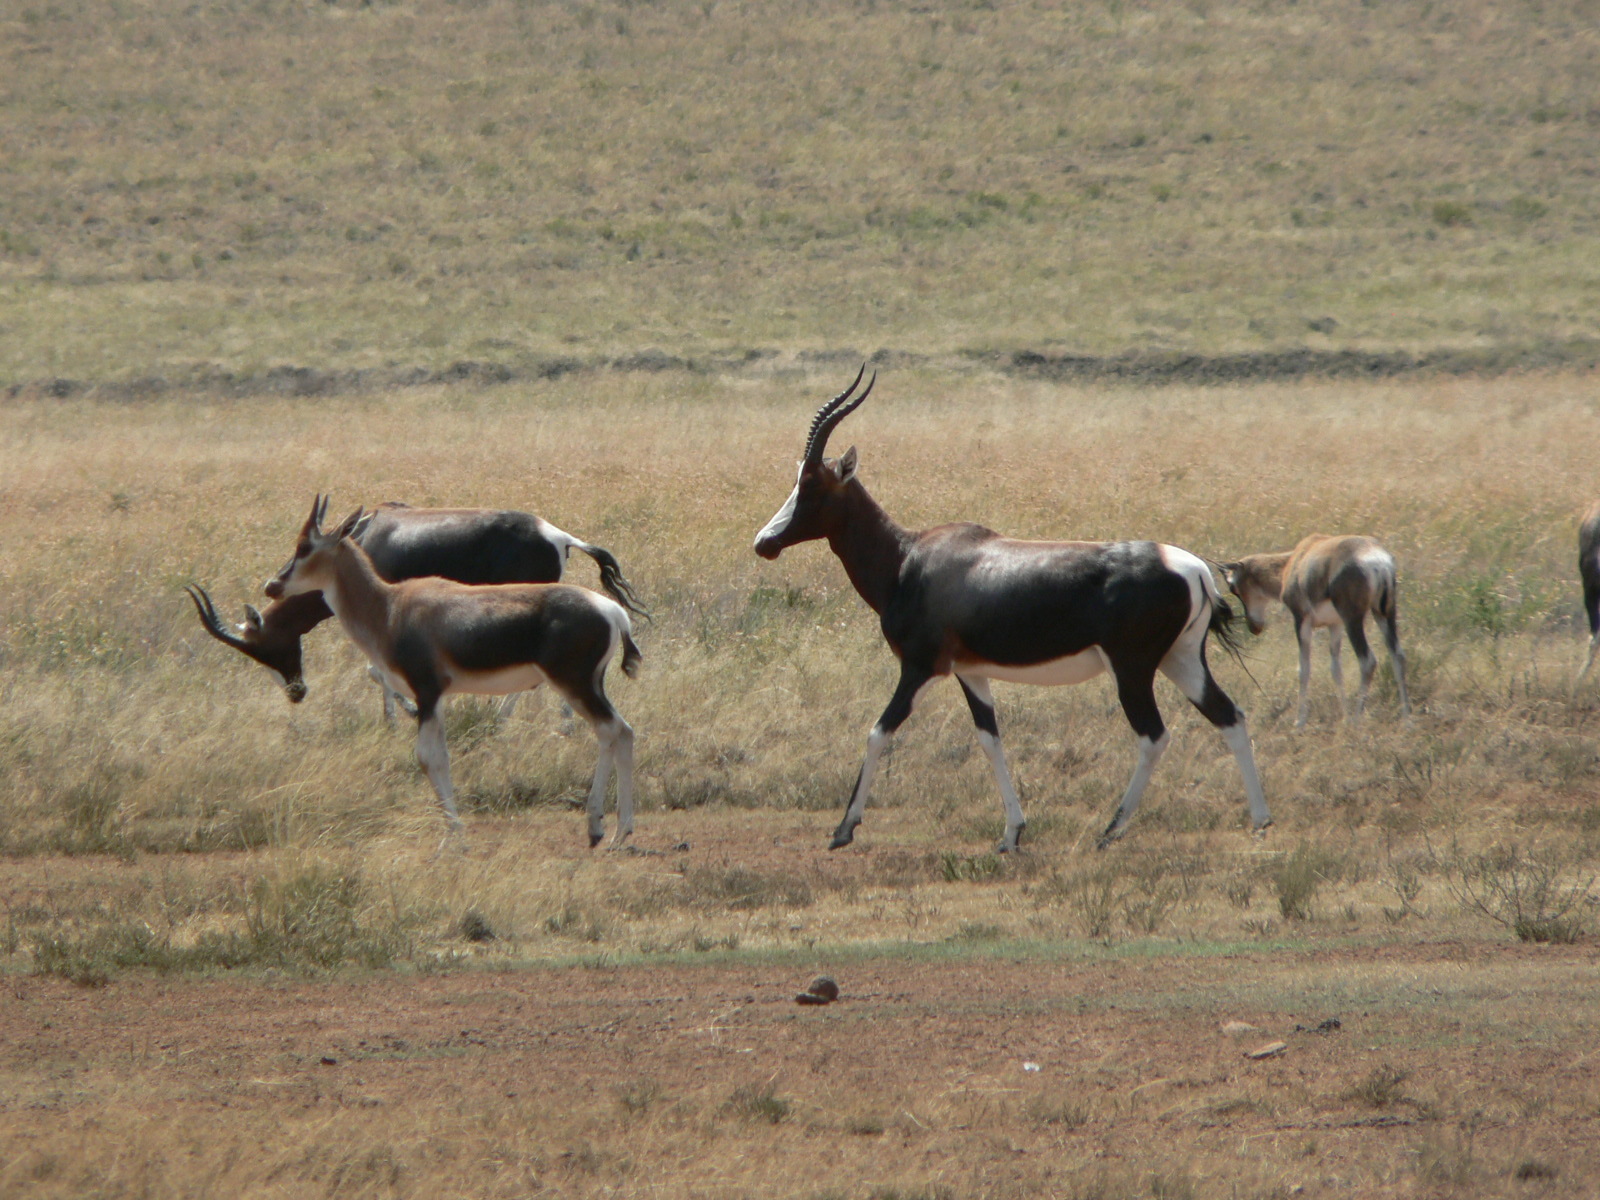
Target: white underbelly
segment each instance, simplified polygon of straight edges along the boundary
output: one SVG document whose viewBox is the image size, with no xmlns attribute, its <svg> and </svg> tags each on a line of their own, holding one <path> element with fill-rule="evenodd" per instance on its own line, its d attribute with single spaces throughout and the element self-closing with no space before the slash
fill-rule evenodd
<svg viewBox="0 0 1600 1200">
<path fill-rule="evenodd" d="M 1026 666 L 993 664 L 987 663 L 957 664 L 956 674 L 999 681 L 1048 686 L 1075 685 L 1091 679 L 1108 670 L 1107 658 L 1097 646 L 1080 653 Z"/>
<path fill-rule="evenodd" d="M 546 677 L 538 667 L 531 664 L 522 664 L 517 666 L 482 672 L 453 672 L 444 694 L 502 695 L 531 690 L 543 683 Z"/>
</svg>

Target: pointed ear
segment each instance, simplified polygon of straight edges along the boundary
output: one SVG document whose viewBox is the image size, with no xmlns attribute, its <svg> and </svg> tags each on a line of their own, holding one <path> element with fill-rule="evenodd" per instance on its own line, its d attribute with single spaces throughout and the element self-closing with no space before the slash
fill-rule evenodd
<svg viewBox="0 0 1600 1200">
<path fill-rule="evenodd" d="M 367 513 L 359 519 L 349 535 L 350 539 L 360 543 L 376 513 Z"/>
<path fill-rule="evenodd" d="M 347 516 L 344 520 L 332 534 L 333 540 L 340 540 L 350 536 L 358 523 L 364 515 L 364 508 L 359 508 Z"/>
<path fill-rule="evenodd" d="M 302 528 L 301 537 L 306 538 L 320 531 L 320 524 L 326 510 L 327 499 L 319 493 L 315 498 L 309 514 Z"/>
<path fill-rule="evenodd" d="M 260 633 L 263 626 L 263 619 L 261 614 L 254 606 L 247 603 L 245 607 L 246 620 L 244 627 L 248 632 Z"/>
<path fill-rule="evenodd" d="M 857 448 L 852 445 L 839 460 L 838 465 L 839 478 L 841 483 L 849 482 L 855 475 L 858 464 L 858 455 Z"/>
</svg>

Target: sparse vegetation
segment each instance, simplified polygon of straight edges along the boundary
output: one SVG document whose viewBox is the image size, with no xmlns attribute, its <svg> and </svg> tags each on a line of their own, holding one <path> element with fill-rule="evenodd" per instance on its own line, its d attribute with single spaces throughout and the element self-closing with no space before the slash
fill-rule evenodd
<svg viewBox="0 0 1600 1200">
<path fill-rule="evenodd" d="M 1574 863 L 1571 855 L 1544 848 L 1529 849 L 1512 844 L 1494 846 L 1480 853 L 1467 853 L 1455 844 L 1444 858 L 1446 885 L 1463 909 L 1485 916 L 1510 930 L 1520 941 L 1572 943 L 1586 935 L 1595 906 L 1594 887 L 1598 875 L 1589 863 Z"/>
</svg>

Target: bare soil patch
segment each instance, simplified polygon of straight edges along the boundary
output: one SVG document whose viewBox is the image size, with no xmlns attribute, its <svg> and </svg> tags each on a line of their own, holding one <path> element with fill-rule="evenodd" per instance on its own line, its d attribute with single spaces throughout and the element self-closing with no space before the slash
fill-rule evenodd
<svg viewBox="0 0 1600 1200">
<path fill-rule="evenodd" d="M 1592 1053 L 1594 949 L 1448 943 L 1224 953 L 1127 949 L 1118 955 L 935 956 L 914 950 L 781 964 L 729 958 L 690 965 L 543 968 L 315 979 L 126 979 L 92 992 L 51 980 L 13 978 L 0 1012 L 5 1194 L 536 1194 L 821 1196 L 1582 1194 L 1597 1183 L 1591 1151 L 1600 1132 L 1600 1059 Z M 825 1008 L 797 1007 L 792 996 L 819 966 L 841 982 L 841 1000 Z M 1269 1039 L 1288 1042 L 1285 1053 L 1254 1062 L 1244 1054 Z M 1222 1031 L 1229 1020 L 1256 1027 L 1244 1037 Z"/>
</svg>

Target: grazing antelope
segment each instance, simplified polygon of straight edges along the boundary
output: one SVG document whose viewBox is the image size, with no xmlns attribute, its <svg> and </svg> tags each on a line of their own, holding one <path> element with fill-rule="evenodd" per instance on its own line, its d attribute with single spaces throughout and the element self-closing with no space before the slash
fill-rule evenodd
<svg viewBox="0 0 1600 1200">
<path fill-rule="evenodd" d="M 601 751 L 587 805 L 590 846 L 603 837 L 603 800 L 614 762 L 618 777 L 618 822 L 613 844 L 621 844 L 632 832 L 633 731 L 612 706 L 604 692 L 604 672 L 620 645 L 624 673 L 634 676 L 642 657 L 632 638 L 628 612 L 619 602 L 575 586 L 556 583 L 469 585 L 433 576 L 390 584 L 381 577 L 360 541 L 363 521 L 373 519 L 359 508 L 328 534 L 321 529 L 328 498 L 319 495 L 303 527 L 293 557 L 274 581 L 284 598 L 319 591 L 349 637 L 394 690 L 414 700 L 419 727 L 417 753 L 454 833 L 461 825 L 453 797 L 448 751 L 438 705 L 445 696 L 460 693 L 498 695 L 533 689 L 547 680 L 594 729 Z"/>
<path fill-rule="evenodd" d="M 560 582 L 571 549 L 580 550 L 598 562 L 602 587 L 633 613 L 646 616 L 612 553 L 583 541 L 532 514 L 510 510 L 413 508 L 397 501 L 380 504 L 358 538 L 385 582 L 435 575 L 469 584 Z M 246 621 L 230 634 L 204 590 L 193 584 L 187 589 L 208 633 L 264 665 L 274 675 L 293 704 L 308 694 L 302 671 L 301 637 L 334 614 L 320 597 L 308 594 L 274 602 L 263 613 L 246 604 Z M 393 721 L 394 694 L 384 687 L 384 719 Z M 278 596 L 276 578 L 265 585 L 268 596 Z M 508 715 L 516 698 L 508 696 L 500 715 Z"/>
<path fill-rule="evenodd" d="M 1596 503 L 1584 517 L 1579 529 L 1579 570 L 1583 588 L 1584 606 L 1590 628 L 1591 640 L 1586 662 L 1576 681 L 1581 683 L 1591 669 L 1600 650 L 1600 503 Z"/>
<path fill-rule="evenodd" d="M 1000 852 L 1015 850 L 1026 823 L 1003 755 L 990 686 L 992 679 L 1054 686 L 1081 683 L 1107 670 L 1114 676 L 1125 715 L 1138 738 L 1138 763 L 1116 813 L 1097 843 L 1103 847 L 1123 833 L 1170 738 L 1154 696 L 1156 671 L 1166 674 L 1223 736 L 1239 763 L 1255 829 L 1271 824 L 1243 715 L 1212 677 L 1204 657 L 1208 633 L 1228 642 L 1231 613 L 1202 560 L 1184 550 L 1151 542 L 1032 542 L 1009 539 L 975 524 L 946 524 L 917 533 L 903 529 L 877 504 L 857 476 L 858 456 L 853 446 L 838 460 L 823 458 L 831 431 L 869 396 L 873 383 L 852 400 L 860 375 L 850 388 L 823 406 L 813 419 L 793 492 L 756 538 L 755 553 L 770 560 L 797 543 L 825 537 L 863 600 L 879 615 L 882 633 L 900 662 L 899 685 L 868 737 L 865 759 L 830 849 L 848 845 L 861 819 L 878 758 L 930 682 L 953 674 L 961 687 L 997 782 L 1007 819 Z"/>
<path fill-rule="evenodd" d="M 1231 592 L 1242 600 L 1251 633 L 1260 634 L 1265 628 L 1268 602 L 1280 599 L 1293 615 L 1299 649 L 1299 708 L 1296 727 L 1306 726 L 1312 638 L 1316 628 L 1329 628 L 1330 672 L 1347 716 L 1341 665 L 1341 625 L 1358 657 L 1361 675 L 1355 715 L 1362 715 L 1377 662 L 1364 634 L 1364 622 L 1370 612 L 1380 625 L 1395 674 L 1402 714 L 1411 713 L 1405 679 L 1406 657 L 1399 644 L 1397 624 L 1397 574 L 1393 557 L 1370 537 L 1311 534 L 1290 551 L 1258 554 L 1221 565 Z"/>
</svg>

